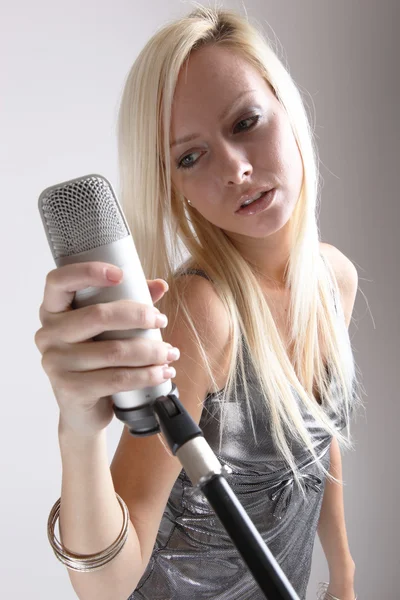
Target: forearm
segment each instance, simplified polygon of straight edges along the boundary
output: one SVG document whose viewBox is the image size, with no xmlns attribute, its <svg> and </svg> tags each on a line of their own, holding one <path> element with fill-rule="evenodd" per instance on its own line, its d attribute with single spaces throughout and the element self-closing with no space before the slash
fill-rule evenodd
<svg viewBox="0 0 400 600">
<path fill-rule="evenodd" d="M 122 528 L 123 518 L 121 507 L 116 496 L 108 461 L 106 431 L 93 438 L 86 439 L 67 432 L 59 425 L 59 442 L 62 464 L 62 485 L 59 521 L 60 540 L 64 547 L 71 552 L 81 554 L 91 554 L 100 552 L 110 546 L 117 538 Z M 77 572 L 68 568 L 68 573 L 73 587 L 80 600 L 95 598 L 99 600 L 112 598 L 124 600 L 130 595 L 141 575 L 142 570 L 140 546 L 134 527 L 130 521 L 128 538 L 120 553 L 100 570 L 91 572 Z"/>
<path fill-rule="evenodd" d="M 327 479 L 325 485 L 325 489 L 324 494 L 317 531 L 325 555 L 328 563 L 329 570 L 331 577 L 338 575 L 351 577 L 354 572 L 354 564 L 349 547 L 345 523 L 343 491 L 343 486 Z M 342 463 L 340 449 L 335 438 L 333 438 L 331 443 L 330 454 L 330 467 L 329 472 L 338 479 L 342 481 Z"/>
</svg>

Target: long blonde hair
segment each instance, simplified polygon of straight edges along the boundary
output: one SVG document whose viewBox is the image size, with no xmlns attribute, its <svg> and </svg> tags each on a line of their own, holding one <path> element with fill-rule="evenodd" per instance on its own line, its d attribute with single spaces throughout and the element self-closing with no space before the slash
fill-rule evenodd
<svg viewBox="0 0 400 600">
<path fill-rule="evenodd" d="M 247 407 L 252 404 L 246 383 L 247 366 L 244 360 L 244 342 L 250 350 L 251 362 L 260 385 L 260 403 L 268 409 L 273 440 L 285 463 L 292 469 L 295 480 L 302 489 L 294 456 L 285 433 L 285 427 L 302 447 L 310 452 L 328 477 L 338 482 L 323 466 L 313 446 L 301 412 L 306 409 L 321 428 L 337 439 L 341 447 L 352 448 L 350 433 L 350 416 L 360 398 L 357 393 L 357 380 L 350 342 L 339 301 L 336 316 L 332 290 L 338 300 L 340 296 L 334 273 L 321 257 L 316 216 L 318 206 L 319 180 L 317 152 L 301 96 L 293 80 L 260 30 L 234 11 L 199 6 L 188 15 L 164 26 L 149 40 L 136 59 L 128 75 L 122 95 L 118 124 L 118 144 L 120 171 L 120 197 L 134 240 L 147 279 L 163 278 L 169 283 L 169 290 L 157 307 L 171 319 L 179 312 L 187 319 L 188 326 L 197 342 L 215 391 L 219 391 L 200 338 L 191 318 L 184 299 L 177 291 L 177 273 L 183 266 L 196 265 L 208 274 L 229 316 L 232 338 L 232 350 L 226 387 L 221 392 L 222 405 L 231 395 L 237 400 L 236 378 L 238 371 L 244 384 Z M 254 267 L 243 258 L 224 232 L 184 202 L 185 198 L 171 185 L 169 138 L 172 101 L 179 72 L 192 52 L 208 43 L 235 49 L 264 76 L 287 113 L 302 157 L 304 174 L 301 192 L 291 219 L 292 247 L 286 269 L 286 283 L 291 292 L 289 311 L 290 345 L 293 349 L 293 365 L 289 359 L 258 281 Z M 337 397 L 342 398 L 341 414 L 347 426 L 347 436 L 343 435 L 330 416 L 338 409 Z M 331 378 L 337 382 L 338 389 L 334 394 L 321 351 L 324 345 Z M 320 406 L 313 397 L 314 379 L 324 403 Z M 294 402 L 293 391 L 298 395 L 298 403 Z M 219 437 L 222 444 L 223 422 Z"/>
</svg>

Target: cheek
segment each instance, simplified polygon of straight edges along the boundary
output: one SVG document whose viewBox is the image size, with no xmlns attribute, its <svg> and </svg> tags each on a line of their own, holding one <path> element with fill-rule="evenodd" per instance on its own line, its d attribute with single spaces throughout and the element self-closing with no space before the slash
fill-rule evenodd
<svg viewBox="0 0 400 600">
<path fill-rule="evenodd" d="M 188 183 L 188 178 L 183 177 L 176 173 L 175 167 L 172 167 L 175 171 L 171 177 L 173 189 L 179 194 L 187 198 L 191 199 L 191 187 Z"/>
<path fill-rule="evenodd" d="M 286 118 L 278 124 L 274 133 L 273 142 L 273 150 L 272 155 L 274 155 L 276 174 L 290 185 L 297 185 L 298 179 L 302 180 L 302 174 L 303 170 L 301 157 L 297 143 L 288 120 Z"/>
<path fill-rule="evenodd" d="M 257 136 L 253 135 L 255 144 L 252 149 L 255 153 L 253 157 L 255 159 L 254 163 L 258 166 L 266 168 L 279 176 L 283 176 L 287 167 L 289 146 L 288 143 L 289 139 L 288 132 L 286 128 L 277 115 L 274 116 L 265 128 L 262 128 Z"/>
<path fill-rule="evenodd" d="M 216 189 L 213 183 L 213 178 L 211 174 L 205 171 L 205 169 L 202 165 L 202 168 L 190 170 L 188 175 L 180 177 L 177 182 L 177 189 L 187 198 L 198 204 L 200 201 L 204 204 L 205 198 L 211 205 L 216 193 Z"/>
</svg>

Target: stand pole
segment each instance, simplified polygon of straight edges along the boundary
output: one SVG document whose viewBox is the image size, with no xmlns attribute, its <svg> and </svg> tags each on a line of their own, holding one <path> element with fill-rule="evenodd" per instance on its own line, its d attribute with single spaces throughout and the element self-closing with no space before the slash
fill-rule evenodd
<svg viewBox="0 0 400 600">
<path fill-rule="evenodd" d="M 222 466 L 203 436 L 202 430 L 193 420 L 179 400 L 177 387 L 173 384 L 172 393 L 157 398 L 152 406 L 156 415 L 162 433 L 172 452 L 180 461 L 193 485 L 199 487 L 214 510 L 265 596 L 269 600 L 299 600 L 294 589 L 230 487 L 223 475 L 232 472 L 226 466 Z"/>
</svg>

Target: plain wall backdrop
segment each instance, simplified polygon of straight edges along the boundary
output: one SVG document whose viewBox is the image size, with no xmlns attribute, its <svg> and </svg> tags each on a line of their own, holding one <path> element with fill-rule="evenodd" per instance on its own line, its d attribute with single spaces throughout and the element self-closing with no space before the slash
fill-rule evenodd
<svg viewBox="0 0 400 600">
<path fill-rule="evenodd" d="M 55 268 L 37 208 L 38 195 L 45 187 L 92 172 L 105 175 L 118 190 L 116 120 L 122 87 L 131 64 L 150 36 L 167 21 L 190 11 L 192 4 L 175 0 L 126 0 L 0 1 L 0 148 L 1 200 L 0 239 L 2 260 L 1 297 L 2 336 L 1 353 L 2 392 L 1 397 L 1 596 L 10 600 L 28 598 L 36 600 L 72 600 L 76 597 L 64 566 L 56 560 L 47 538 L 47 517 L 61 490 L 61 463 L 57 438 L 58 407 L 34 342 L 47 272 Z M 303 93 L 316 131 L 324 183 L 320 216 L 321 239 L 339 248 L 358 267 L 359 287 L 350 331 L 355 359 L 361 372 L 366 408 L 352 425 L 357 450 L 343 454 L 345 512 L 351 551 L 356 564 L 356 589 L 360 600 L 393 600 L 399 597 L 398 439 L 399 411 L 399 320 L 398 316 L 399 272 L 399 117 L 398 108 L 399 6 L 398 0 L 247 0 L 244 5 L 250 18 L 262 23 L 266 34 L 278 38 L 293 77 Z M 317 537 L 308 600 L 316 598 L 317 581 L 327 580 L 328 569 Z M 124 425 L 115 418 L 107 429 L 110 463 Z M 244 14 L 242 2 L 219 2 Z"/>
</svg>

